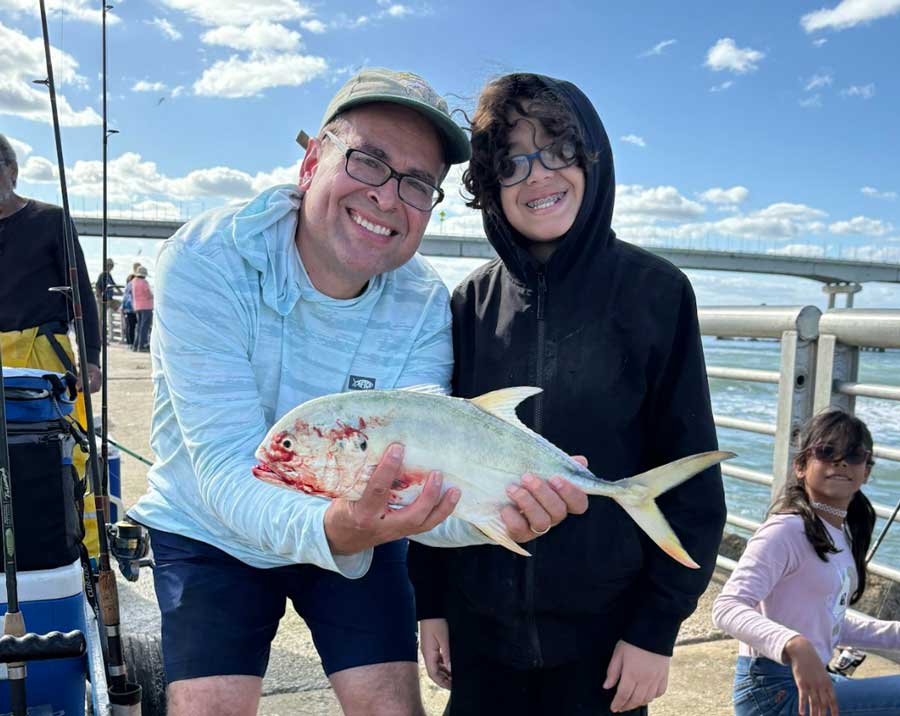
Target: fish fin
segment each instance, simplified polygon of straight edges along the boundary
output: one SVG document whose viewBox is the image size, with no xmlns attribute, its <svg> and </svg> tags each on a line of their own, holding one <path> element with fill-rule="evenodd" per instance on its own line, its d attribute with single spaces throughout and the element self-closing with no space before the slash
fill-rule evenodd
<svg viewBox="0 0 900 716">
<path fill-rule="evenodd" d="M 501 389 L 489 392 L 469 400 L 471 403 L 505 421 L 531 434 L 536 434 L 521 422 L 516 413 L 517 406 L 526 399 L 542 392 L 541 388 L 525 386 Z"/>
<path fill-rule="evenodd" d="M 477 528 L 495 543 L 517 554 L 524 556 L 532 556 L 524 549 L 517 543 L 510 538 L 506 531 L 505 526 L 501 520 L 497 519 L 488 522 L 472 523 Z"/>
<path fill-rule="evenodd" d="M 403 391 L 435 395 L 447 396 L 450 394 L 449 390 L 442 386 L 437 384 L 420 384 L 397 389 Z"/>
<path fill-rule="evenodd" d="M 723 451 L 712 451 L 685 457 L 652 469 L 634 477 L 624 479 L 615 483 L 625 489 L 625 494 L 611 495 L 616 501 L 662 550 L 684 566 L 695 569 L 699 567 L 682 546 L 677 536 L 655 502 L 655 498 L 700 472 L 727 459 L 735 457 L 734 453 Z M 586 490 L 590 495 L 592 490 Z"/>
</svg>

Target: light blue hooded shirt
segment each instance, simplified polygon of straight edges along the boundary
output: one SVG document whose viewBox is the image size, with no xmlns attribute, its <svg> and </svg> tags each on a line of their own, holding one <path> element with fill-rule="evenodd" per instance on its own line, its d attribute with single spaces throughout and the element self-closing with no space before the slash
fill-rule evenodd
<svg viewBox="0 0 900 716">
<path fill-rule="evenodd" d="M 305 400 L 349 389 L 351 381 L 385 389 L 426 384 L 448 387 L 453 365 L 448 291 L 428 262 L 417 255 L 398 269 L 373 277 L 360 297 L 344 300 L 331 298 L 315 290 L 303 266 L 294 240 L 301 197 L 293 185 L 269 188 L 241 208 L 228 207 L 206 213 L 187 224 L 162 245 L 156 265 L 155 311 L 151 347 L 154 404 L 150 442 L 157 458 L 148 475 L 149 490 L 128 514 L 148 526 L 208 543 L 253 566 L 266 568 L 306 562 L 356 578 L 368 571 L 372 550 L 349 556 L 333 556 L 323 528 L 328 500 L 270 486 L 251 475 L 256 448 L 277 419 Z M 470 525 L 452 517 L 418 540 L 434 546 L 461 546 L 487 543 L 487 539 Z"/>
</svg>

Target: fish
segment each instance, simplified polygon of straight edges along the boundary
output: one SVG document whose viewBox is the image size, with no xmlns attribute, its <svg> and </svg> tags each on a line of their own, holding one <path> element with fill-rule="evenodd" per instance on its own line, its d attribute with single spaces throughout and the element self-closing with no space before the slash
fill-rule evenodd
<svg viewBox="0 0 900 716">
<path fill-rule="evenodd" d="M 359 499 L 387 447 L 395 442 L 405 445 L 403 470 L 390 486 L 389 507 L 400 508 L 416 500 L 432 470 L 443 473 L 442 491 L 455 486 L 462 492 L 453 514 L 475 526 L 493 542 L 523 557 L 531 554 L 509 536 L 500 515 L 501 509 L 511 503 L 505 488 L 527 472 L 545 479 L 559 474 L 590 495 L 613 498 L 665 553 L 690 569 L 700 566 L 691 558 L 655 502 L 656 497 L 702 471 L 736 455 L 727 451 L 711 451 L 684 457 L 635 476 L 614 480 L 602 479 L 520 421 L 515 410 L 525 400 L 541 392 L 540 387 L 520 386 L 501 389 L 470 399 L 447 396 L 439 386 L 416 386 L 405 389 L 350 391 L 314 398 L 292 409 L 273 425 L 254 454 L 260 463 L 252 469 L 254 476 L 270 484 L 327 499 Z"/>
</svg>

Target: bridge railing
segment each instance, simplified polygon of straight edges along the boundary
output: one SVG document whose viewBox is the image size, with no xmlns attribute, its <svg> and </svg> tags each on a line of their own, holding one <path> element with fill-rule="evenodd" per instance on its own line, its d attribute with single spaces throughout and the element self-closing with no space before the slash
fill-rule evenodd
<svg viewBox="0 0 900 716">
<path fill-rule="evenodd" d="M 785 485 L 792 477 L 792 466 L 799 429 L 812 415 L 833 404 L 853 413 L 857 396 L 900 401 L 900 386 L 858 383 L 859 351 L 864 348 L 900 348 L 900 310 L 870 310 L 850 309 L 829 311 L 824 314 L 817 307 L 738 307 L 704 308 L 699 310 L 702 335 L 724 338 L 777 339 L 780 343 L 780 371 L 772 371 L 709 365 L 707 369 L 709 378 L 774 384 L 778 387 L 775 423 L 754 421 L 735 416 L 715 415 L 716 427 L 773 436 L 773 473 L 766 473 L 738 464 L 722 464 L 723 476 L 769 487 L 770 504 L 782 494 Z M 900 583 L 900 570 L 875 562 L 869 562 L 871 572 Z M 874 448 L 875 457 L 900 462 L 900 447 L 876 444 Z M 752 531 L 757 529 L 760 523 L 729 512 L 726 519 L 733 526 Z M 892 507 L 874 502 L 876 514 L 886 520 L 892 520 Z M 733 561 L 720 556 L 719 565 L 731 570 Z"/>
</svg>

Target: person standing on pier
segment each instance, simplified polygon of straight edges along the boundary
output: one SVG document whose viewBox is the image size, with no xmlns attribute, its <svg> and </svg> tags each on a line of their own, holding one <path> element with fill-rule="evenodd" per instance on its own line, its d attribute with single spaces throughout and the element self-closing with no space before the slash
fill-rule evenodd
<svg viewBox="0 0 900 716">
<path fill-rule="evenodd" d="M 900 675 L 851 679 L 826 669 L 837 645 L 900 651 L 900 621 L 883 621 L 853 614 L 847 610 L 862 597 L 867 582 L 866 559 L 875 523 L 875 510 L 861 490 L 873 468 L 873 439 L 863 420 L 839 410 L 830 410 L 813 417 L 802 431 L 794 461 L 794 481 L 747 545 L 735 569 L 713 606 L 713 619 L 716 626 L 740 641 L 734 688 L 735 716 L 773 716 L 798 713 L 811 716 L 865 715 L 900 716 Z"/>
<path fill-rule="evenodd" d="M 148 271 L 145 266 L 138 266 L 135 270 L 135 274 L 130 283 L 132 304 L 137 319 L 133 338 L 132 351 L 149 351 L 150 334 L 152 325 L 154 308 L 154 298 L 152 290 L 147 279 Z"/>
<path fill-rule="evenodd" d="M 472 120 L 472 159 L 464 179 L 472 207 L 481 209 L 486 235 L 500 256 L 467 277 L 453 293 L 454 395 L 467 397 L 520 384 L 544 388 L 519 415 L 527 425 L 570 454 L 585 455 L 593 472 L 608 479 L 634 474 L 687 455 L 717 448 L 694 295 L 688 279 L 670 263 L 618 239 L 611 229 L 615 188 L 611 147 L 600 119 L 588 98 L 573 84 L 534 74 L 511 74 L 486 85 Z M 422 651 L 430 678 L 450 690 L 449 716 L 488 716 L 493 714 L 591 716 L 637 709 L 665 692 L 670 658 L 681 622 L 692 613 L 712 574 L 726 514 L 720 470 L 713 467 L 660 498 L 660 507 L 701 569 L 690 570 L 667 557 L 611 500 L 590 497 L 590 508 L 526 548 L 533 556 L 527 559 L 487 545 L 444 551 L 411 544 L 408 567 L 416 592 Z"/>
<path fill-rule="evenodd" d="M 298 185 L 274 186 L 240 208 L 228 207 L 197 217 L 163 245 L 156 266 L 155 328 L 150 342 L 155 385 L 152 445 L 158 459 L 149 472 L 149 491 L 128 514 L 151 529 L 171 716 L 256 715 L 271 643 L 288 596 L 311 630 L 319 656 L 347 716 L 423 716 L 418 683 L 414 606 L 405 566 L 406 536 L 416 535 L 432 544 L 475 544 L 488 539 L 451 514 L 460 492 L 453 488 L 442 495 L 440 475 L 432 474 L 418 500 L 401 510 L 387 510 L 390 486 L 402 470 L 403 446 L 389 447 L 359 501 L 325 500 L 276 488 L 252 477 L 255 450 L 273 423 L 295 405 L 318 396 L 365 386 L 386 389 L 423 384 L 449 385 L 452 358 L 449 295 L 439 276 L 416 252 L 450 166 L 469 158 L 469 139 L 451 118 L 445 101 L 420 77 L 410 73 L 370 68 L 352 77 L 328 104 L 318 136 L 307 143 Z M 527 520 L 511 507 L 510 535 L 519 542 L 530 539 L 532 525 L 545 526 L 552 519 L 542 504 L 543 490 L 517 502 Z M 553 499 L 581 510 L 582 492 L 565 483 Z"/>
</svg>

